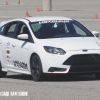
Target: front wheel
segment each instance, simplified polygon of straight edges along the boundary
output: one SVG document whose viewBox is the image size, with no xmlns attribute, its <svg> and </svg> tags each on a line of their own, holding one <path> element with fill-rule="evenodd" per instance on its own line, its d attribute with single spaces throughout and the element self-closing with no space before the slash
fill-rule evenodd
<svg viewBox="0 0 100 100">
<path fill-rule="evenodd" d="M 96 78 L 100 79 L 100 73 L 97 73 L 95 74 Z"/>
<path fill-rule="evenodd" d="M 6 77 L 7 73 L 7 72 L 0 71 L 0 78 Z"/>
<path fill-rule="evenodd" d="M 43 76 L 42 65 L 41 61 L 38 55 L 33 55 L 31 59 L 31 60 L 30 64 L 32 77 L 34 81 L 39 81 L 43 80 Z"/>
</svg>

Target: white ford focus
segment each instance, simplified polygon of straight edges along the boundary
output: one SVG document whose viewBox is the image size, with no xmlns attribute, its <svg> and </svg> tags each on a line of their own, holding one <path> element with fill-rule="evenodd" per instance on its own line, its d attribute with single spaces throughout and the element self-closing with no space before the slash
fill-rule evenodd
<svg viewBox="0 0 100 100">
<path fill-rule="evenodd" d="M 65 74 L 69 73 L 69 74 L 73 73 L 88 74 L 95 74 L 96 78 L 100 78 L 100 40 L 96 37 L 100 34 L 94 31 L 93 34 L 81 24 L 78 22 L 72 19 L 64 17 L 51 16 L 42 16 L 40 17 L 32 17 L 16 19 L 8 21 L 2 22 L 0 24 L 0 73 L 0 77 L 2 77 L 6 76 L 7 72 L 10 71 L 22 73 L 27 74 L 31 74 L 34 81 L 37 81 L 42 80 L 45 73 L 52 73 L 50 74 L 56 73 Z"/>
</svg>

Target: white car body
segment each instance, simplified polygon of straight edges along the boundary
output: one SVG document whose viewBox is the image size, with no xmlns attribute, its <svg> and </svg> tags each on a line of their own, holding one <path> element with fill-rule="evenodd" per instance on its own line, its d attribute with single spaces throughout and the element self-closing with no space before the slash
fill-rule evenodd
<svg viewBox="0 0 100 100">
<path fill-rule="evenodd" d="M 16 19 L 8 21 L 2 22 L 1 21 L 0 28 L 1 26 L 0 44 L 0 59 L 2 67 L 2 71 L 6 71 L 6 72 L 10 71 L 27 74 L 31 74 L 31 68 L 30 64 L 31 56 L 34 54 L 38 55 L 41 61 L 42 65 L 42 69 L 43 73 L 65 73 L 70 73 L 70 70 L 73 65 L 69 64 L 64 64 L 65 61 L 69 58 L 75 55 L 90 55 L 94 56 L 94 54 L 99 55 L 100 55 L 100 41 L 96 36 L 90 37 L 72 37 L 64 38 L 66 37 L 57 38 L 39 39 L 34 35 L 30 25 L 31 22 L 35 22 L 40 21 L 38 22 L 45 21 L 53 20 L 68 21 L 73 21 L 73 19 L 68 18 L 64 17 L 56 16 L 47 17 L 49 16 L 45 16 L 41 17 L 32 17 Z M 28 42 L 21 40 L 9 37 L 2 35 L 2 33 L 4 30 L 4 25 L 13 22 L 18 22 L 16 21 L 24 23 L 27 27 L 30 33 L 31 37 L 32 40 L 33 38 L 33 42 Z M 56 54 L 49 53 L 44 50 L 44 46 L 56 47 L 59 48 L 63 49 L 66 53 L 64 55 Z M 90 72 L 95 74 L 95 72 L 100 72 L 100 66 L 99 68 L 97 64 L 97 70 L 88 71 L 78 71 L 81 73 L 86 73 Z M 19 38 L 27 39 L 28 37 L 28 35 L 24 34 L 18 37 Z M 83 66 L 82 69 L 84 66 L 81 64 L 80 63 L 80 67 Z M 86 58 L 82 58 L 83 60 Z M 78 60 L 80 59 L 78 58 L 77 58 Z M 93 65 L 91 64 L 90 64 L 91 66 Z M 79 67 L 78 65 L 79 70 L 80 69 Z M 74 73 L 73 70 L 72 73 Z M 76 70 L 75 73 L 77 72 L 78 73 Z M 95 69 L 94 66 L 93 68 Z M 77 64 L 79 65 L 79 63 Z M 77 69 L 77 67 L 75 68 Z M 56 28 L 56 25 L 55 26 Z M 86 68 L 86 65 L 85 67 Z M 88 67 L 87 68 L 88 70 Z"/>
</svg>

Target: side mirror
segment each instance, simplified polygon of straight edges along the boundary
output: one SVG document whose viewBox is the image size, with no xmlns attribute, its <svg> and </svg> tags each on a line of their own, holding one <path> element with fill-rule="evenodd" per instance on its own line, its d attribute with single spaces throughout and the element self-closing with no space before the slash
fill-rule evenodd
<svg viewBox="0 0 100 100">
<path fill-rule="evenodd" d="M 28 38 L 28 34 L 21 34 L 17 36 L 17 38 L 23 40 L 27 40 Z"/>
<path fill-rule="evenodd" d="M 96 31 L 92 31 L 92 34 L 96 36 L 96 37 L 100 37 L 99 36 L 100 33 Z"/>
</svg>

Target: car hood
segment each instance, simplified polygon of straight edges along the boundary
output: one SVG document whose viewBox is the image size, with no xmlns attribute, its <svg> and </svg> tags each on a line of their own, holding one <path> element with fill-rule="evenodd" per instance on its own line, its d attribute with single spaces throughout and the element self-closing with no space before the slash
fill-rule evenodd
<svg viewBox="0 0 100 100">
<path fill-rule="evenodd" d="M 65 50 L 65 49 L 68 50 L 82 50 L 86 49 L 90 50 L 88 49 L 92 50 L 96 50 L 100 49 L 100 40 L 95 37 L 68 37 L 66 38 L 61 38 L 47 39 L 41 39 L 41 44 L 42 42 L 43 46 L 49 46 L 61 48 Z"/>
</svg>

